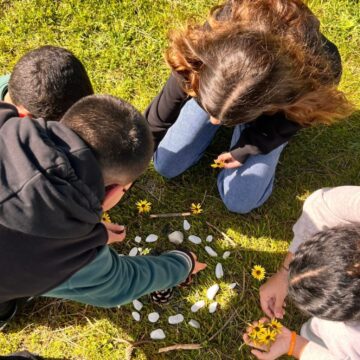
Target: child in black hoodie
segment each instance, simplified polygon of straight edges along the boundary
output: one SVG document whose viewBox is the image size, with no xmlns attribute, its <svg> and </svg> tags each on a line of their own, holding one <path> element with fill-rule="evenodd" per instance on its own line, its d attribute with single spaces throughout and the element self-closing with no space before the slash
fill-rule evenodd
<svg viewBox="0 0 360 360">
<path fill-rule="evenodd" d="M 15 299 L 40 295 L 69 299 L 98 306 L 111 307 L 127 303 L 145 294 L 175 286 L 181 283 L 191 274 L 203 269 L 206 265 L 196 262 L 195 255 L 181 251 L 173 251 L 160 256 L 120 257 L 106 244 L 116 241 L 123 241 L 125 237 L 124 227 L 116 225 L 105 225 L 100 222 L 102 213 L 116 204 L 130 185 L 147 167 L 153 151 L 151 136 L 144 117 L 129 104 L 112 96 L 88 96 L 79 101 L 69 109 L 60 122 L 46 121 L 42 119 L 19 118 L 16 107 L 0 102 L 0 246 L 0 303 L 5 303 Z"/>
</svg>

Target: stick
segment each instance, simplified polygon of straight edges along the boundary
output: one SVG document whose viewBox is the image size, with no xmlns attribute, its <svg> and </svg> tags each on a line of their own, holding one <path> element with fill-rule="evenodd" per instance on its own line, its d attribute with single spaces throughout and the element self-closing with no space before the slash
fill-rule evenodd
<svg viewBox="0 0 360 360">
<path fill-rule="evenodd" d="M 156 214 L 152 214 L 148 217 L 153 218 L 159 218 L 176 217 L 185 217 L 190 216 L 193 214 L 190 212 L 185 212 L 181 213 L 174 213 Z"/>
<path fill-rule="evenodd" d="M 180 350 L 198 350 L 202 348 L 203 347 L 199 344 L 176 344 L 178 345 L 167 346 L 169 347 L 160 348 L 158 351 L 158 353 L 171 352 L 169 351 Z"/>
<path fill-rule="evenodd" d="M 215 334 L 210 337 L 207 341 L 208 342 L 212 341 L 218 334 L 224 330 L 224 329 L 231 321 L 235 316 L 236 314 L 237 316 L 237 312 L 235 310 L 233 313 L 225 323 Z"/>
<path fill-rule="evenodd" d="M 207 220 L 206 223 L 207 225 L 215 230 L 223 236 L 224 238 L 225 239 L 230 242 L 233 246 L 237 246 L 237 244 L 226 234 L 219 229 L 214 225 L 210 223 Z"/>
</svg>

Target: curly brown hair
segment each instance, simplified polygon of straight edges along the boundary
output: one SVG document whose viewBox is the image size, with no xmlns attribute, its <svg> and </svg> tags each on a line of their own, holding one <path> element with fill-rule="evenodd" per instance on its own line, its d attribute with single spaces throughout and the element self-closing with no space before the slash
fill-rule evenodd
<svg viewBox="0 0 360 360">
<path fill-rule="evenodd" d="M 224 125 L 235 125 L 255 120 L 259 115 L 283 112 L 288 119 L 305 126 L 321 123 L 330 124 L 351 114 L 352 106 L 341 91 L 336 88 L 341 76 L 341 60 L 336 48 L 321 35 L 319 21 L 306 5 L 301 0 L 232 0 L 212 9 L 206 25 L 192 24 L 181 30 L 170 32 L 170 45 L 166 52 L 166 59 L 171 68 L 179 78 L 186 93 L 198 98 L 205 110 Z"/>
</svg>

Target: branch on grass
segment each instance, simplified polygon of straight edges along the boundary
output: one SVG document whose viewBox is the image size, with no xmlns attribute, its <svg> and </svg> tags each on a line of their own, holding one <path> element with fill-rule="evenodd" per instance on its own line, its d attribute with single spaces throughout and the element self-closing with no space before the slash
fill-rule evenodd
<svg viewBox="0 0 360 360">
<path fill-rule="evenodd" d="M 213 335 L 206 341 L 209 342 L 211 341 L 218 336 L 218 334 L 222 332 L 225 328 L 232 320 L 237 314 L 236 309 L 229 318 L 221 328 Z"/>
<path fill-rule="evenodd" d="M 152 214 L 148 216 L 151 218 L 160 218 L 177 217 L 185 217 L 190 216 L 193 214 L 190 212 L 184 212 L 180 213 L 172 213 L 156 214 Z"/>
<path fill-rule="evenodd" d="M 236 246 L 238 245 L 226 234 L 214 225 L 210 223 L 207 221 L 206 220 L 206 224 L 213 229 L 219 233 L 224 237 L 224 239 L 228 241 L 231 245 Z"/>
<path fill-rule="evenodd" d="M 163 353 L 178 350 L 198 350 L 202 348 L 202 345 L 200 344 L 175 344 L 177 345 L 167 346 L 169 347 L 160 348 L 158 351 L 158 353 Z"/>
</svg>

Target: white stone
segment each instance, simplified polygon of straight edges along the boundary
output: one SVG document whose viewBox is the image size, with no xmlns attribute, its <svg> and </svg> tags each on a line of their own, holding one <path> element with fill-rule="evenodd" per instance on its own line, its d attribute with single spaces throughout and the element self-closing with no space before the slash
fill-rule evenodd
<svg viewBox="0 0 360 360">
<path fill-rule="evenodd" d="M 229 283 L 229 288 L 232 289 L 234 289 L 237 285 L 237 283 L 231 283 L 230 285 Z"/>
<path fill-rule="evenodd" d="M 150 243 L 154 242 L 158 240 L 158 236 L 154 234 L 149 234 L 151 235 L 148 235 L 145 241 L 149 243 Z"/>
<path fill-rule="evenodd" d="M 184 320 L 184 316 L 181 314 L 176 314 L 178 315 L 170 316 L 168 319 L 169 324 L 172 324 L 173 325 L 182 323 Z"/>
<path fill-rule="evenodd" d="M 230 251 L 225 251 L 223 254 L 223 259 L 228 259 L 231 253 Z"/>
<path fill-rule="evenodd" d="M 207 242 L 212 242 L 213 240 L 213 236 L 212 235 L 208 235 L 206 239 Z"/>
<path fill-rule="evenodd" d="M 195 244 L 200 244 L 202 242 L 200 237 L 194 235 L 190 235 L 188 238 L 189 241 Z"/>
<path fill-rule="evenodd" d="M 135 247 L 131 249 L 129 253 L 129 256 L 132 257 L 136 256 L 138 252 L 138 248 L 136 247 Z"/>
<path fill-rule="evenodd" d="M 219 263 L 216 265 L 215 274 L 217 279 L 221 279 L 224 275 L 224 273 L 223 268 L 221 263 Z"/>
<path fill-rule="evenodd" d="M 136 236 L 135 238 L 135 242 L 138 243 L 140 243 L 142 239 L 141 238 L 140 236 Z"/>
<path fill-rule="evenodd" d="M 148 316 L 148 320 L 152 323 L 156 323 L 159 319 L 160 317 L 159 313 L 155 312 L 152 313 L 151 312 Z"/>
<path fill-rule="evenodd" d="M 193 319 L 191 319 L 188 324 L 193 327 L 197 329 L 201 328 L 200 327 L 200 323 L 197 321 Z"/>
<path fill-rule="evenodd" d="M 189 222 L 185 219 L 183 223 L 183 227 L 185 231 L 188 231 L 190 228 L 191 227 Z"/>
<path fill-rule="evenodd" d="M 203 300 L 201 300 L 192 305 L 191 310 L 191 311 L 195 313 L 196 312 L 205 306 L 205 301 Z"/>
<path fill-rule="evenodd" d="M 153 331 L 150 334 L 151 339 L 156 340 L 160 340 L 165 339 L 166 336 L 163 330 L 161 329 L 157 329 Z"/>
<path fill-rule="evenodd" d="M 205 249 L 208 254 L 212 257 L 216 257 L 219 255 L 209 246 L 205 246 Z"/>
<path fill-rule="evenodd" d="M 133 312 L 132 313 L 132 317 L 133 317 L 135 321 L 140 321 L 140 317 L 141 318 L 139 313 L 135 311 Z"/>
<path fill-rule="evenodd" d="M 210 304 L 208 308 L 209 309 L 209 313 L 214 313 L 217 309 L 218 303 L 216 302 L 214 302 Z"/>
<path fill-rule="evenodd" d="M 209 300 L 213 300 L 214 299 L 216 295 L 219 290 L 219 286 L 220 285 L 216 284 L 212 286 L 207 290 L 207 297 Z"/>
<path fill-rule="evenodd" d="M 179 245 L 182 243 L 183 243 L 184 237 L 183 233 L 179 231 L 175 231 L 168 235 L 169 242 L 174 243 L 174 244 Z"/>
<path fill-rule="evenodd" d="M 134 308 L 138 311 L 139 311 L 143 308 L 143 304 L 138 300 L 134 300 L 133 303 Z"/>
</svg>

